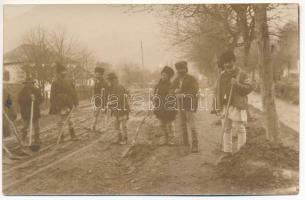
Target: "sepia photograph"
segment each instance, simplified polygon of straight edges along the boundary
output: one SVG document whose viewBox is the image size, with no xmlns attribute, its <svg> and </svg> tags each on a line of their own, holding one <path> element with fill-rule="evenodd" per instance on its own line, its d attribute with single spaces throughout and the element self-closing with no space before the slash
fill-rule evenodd
<svg viewBox="0 0 305 200">
<path fill-rule="evenodd" d="M 147 4 L 42 4 L 3 4 L 3 16 L 2 145 L 2 192 L 4 196 L 27 195 L 202 195 L 288 195 L 295 196 L 299 194 L 300 110 L 299 106 L 300 70 L 300 5 L 296 3 L 219 3 Z"/>
</svg>

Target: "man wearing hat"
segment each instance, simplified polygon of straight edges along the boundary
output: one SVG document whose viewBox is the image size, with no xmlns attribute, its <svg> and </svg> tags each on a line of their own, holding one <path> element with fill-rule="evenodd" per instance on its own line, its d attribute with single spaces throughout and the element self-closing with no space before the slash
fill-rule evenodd
<svg viewBox="0 0 305 200">
<path fill-rule="evenodd" d="M 40 105 L 43 101 L 43 98 L 40 91 L 37 87 L 34 86 L 35 82 L 34 80 L 30 78 L 25 78 L 27 79 L 23 82 L 24 86 L 21 90 L 18 95 L 18 102 L 20 106 L 21 118 L 22 116 L 23 123 L 22 134 L 22 138 L 24 141 L 27 135 L 27 130 L 30 124 L 31 116 L 31 112 L 32 100 L 33 102 L 33 117 L 34 139 L 34 143 L 36 144 L 40 144 L 41 142 L 39 134 L 39 128 L 40 109 Z"/>
<path fill-rule="evenodd" d="M 109 73 L 107 78 L 110 84 L 110 89 L 108 101 L 109 101 L 108 105 L 111 111 L 111 117 L 112 115 L 115 119 L 114 125 L 117 132 L 118 137 L 116 143 L 123 145 L 128 143 L 127 142 L 128 138 L 127 133 L 127 121 L 129 118 L 129 114 L 130 110 L 128 101 L 128 97 L 129 93 L 128 92 L 119 82 L 118 78 L 115 73 Z"/>
<path fill-rule="evenodd" d="M 77 107 L 78 105 L 78 99 L 76 91 L 74 85 L 72 81 L 68 79 L 67 74 L 67 69 L 60 63 L 56 63 L 56 78 L 53 82 L 51 86 L 50 99 L 50 109 L 49 113 L 51 114 L 58 115 L 58 131 L 60 132 L 63 127 L 65 121 L 69 122 L 68 123 L 70 135 L 72 140 L 77 140 L 74 130 L 73 125 L 73 123 L 71 119 L 70 112 L 71 112 L 73 107 Z M 63 135 L 62 133 L 61 141 L 63 141 Z"/>
<path fill-rule="evenodd" d="M 222 116 L 223 131 L 224 129 L 223 138 L 223 150 L 227 155 L 231 155 L 232 151 L 232 135 L 237 135 L 238 139 L 237 144 L 237 152 L 246 142 L 246 132 L 245 125 L 247 121 L 247 111 L 248 100 L 247 95 L 254 89 L 248 76 L 248 75 L 235 65 L 236 58 L 233 51 L 229 50 L 221 55 L 220 59 L 220 63 L 224 69 L 220 74 L 217 82 L 216 89 L 216 109 Z M 229 103 L 227 118 L 224 120 L 224 115 L 226 108 Z"/>
<path fill-rule="evenodd" d="M 95 69 L 95 76 L 94 95 L 94 121 L 92 126 L 92 130 L 95 131 L 99 115 L 102 114 L 102 131 L 105 131 L 106 127 L 106 118 L 105 114 L 107 107 L 107 102 L 109 90 L 109 88 L 108 84 L 105 80 L 103 76 L 104 72 L 104 68 L 97 66 Z"/>
<path fill-rule="evenodd" d="M 164 144 L 168 145 L 172 145 L 173 143 L 172 138 L 173 140 L 173 131 L 172 122 L 174 121 L 176 114 L 175 106 L 165 102 L 172 100 L 171 99 L 175 99 L 175 96 L 172 94 L 170 94 L 171 84 L 171 79 L 174 75 L 174 71 L 171 67 L 165 66 L 161 72 L 161 78 L 158 83 L 155 87 L 154 91 L 154 95 L 155 95 L 153 99 L 154 107 L 154 112 L 155 116 L 159 119 L 161 128 L 163 131 L 165 138 Z"/>
<path fill-rule="evenodd" d="M 196 119 L 196 112 L 198 107 L 198 103 L 199 95 L 198 96 L 199 88 L 198 81 L 192 75 L 188 74 L 188 69 L 186 61 L 176 62 L 175 66 L 178 76 L 173 82 L 173 90 L 176 95 L 178 104 L 178 114 L 180 121 L 180 125 L 182 133 L 183 138 L 183 142 L 185 146 L 189 146 L 188 135 L 188 126 L 190 126 L 191 132 L 191 137 L 192 141 L 191 150 L 193 153 L 198 152 L 198 138 L 197 131 L 195 123 Z"/>
</svg>

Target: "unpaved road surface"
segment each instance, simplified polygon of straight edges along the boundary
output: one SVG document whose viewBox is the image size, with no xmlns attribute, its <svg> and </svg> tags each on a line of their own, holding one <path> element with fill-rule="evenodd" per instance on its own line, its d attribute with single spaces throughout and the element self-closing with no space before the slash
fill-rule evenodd
<svg viewBox="0 0 305 200">
<path fill-rule="evenodd" d="M 108 130 L 104 134 L 88 132 L 84 127 L 90 127 L 92 116 L 92 108 L 88 105 L 78 109 L 74 117 L 80 121 L 76 125 L 76 130 L 80 140 L 75 142 L 67 140 L 57 148 L 52 147 L 47 151 L 35 154 L 24 160 L 4 165 L 3 184 L 3 192 L 9 195 L 38 194 L 68 194 L 72 195 L 81 194 L 113 194 L 117 195 L 124 194 L 205 194 L 223 194 L 272 193 L 280 188 L 275 188 L 271 191 L 254 188 L 249 191 L 231 186 L 229 182 L 215 176 L 215 168 L 220 158 L 219 147 L 220 149 L 221 127 L 212 124 L 218 119 L 206 111 L 198 111 L 199 147 L 200 153 L 191 153 L 179 145 L 173 146 L 158 145 L 160 134 L 157 120 L 152 116 L 142 128 L 137 145 L 133 147 L 127 157 L 119 162 L 122 154 L 130 145 L 118 145 L 114 144 L 116 134 L 111 123 Z M 147 112 L 139 109 L 132 112 L 128 124 L 128 133 L 130 141 L 134 138 L 137 126 Z M 54 130 L 47 133 L 54 136 Z M 44 143 L 52 140 L 48 139 Z"/>
<path fill-rule="evenodd" d="M 294 105 L 280 99 L 276 99 L 276 107 L 279 118 L 281 122 L 292 129 L 297 132 L 299 132 L 299 107 L 298 105 Z M 249 96 L 249 104 L 253 105 L 255 107 L 260 110 L 262 110 L 262 103 L 260 94 L 252 92 Z"/>
</svg>

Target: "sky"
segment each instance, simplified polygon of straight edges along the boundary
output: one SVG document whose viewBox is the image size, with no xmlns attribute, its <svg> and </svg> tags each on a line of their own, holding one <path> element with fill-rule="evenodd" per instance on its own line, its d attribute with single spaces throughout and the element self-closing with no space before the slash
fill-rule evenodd
<svg viewBox="0 0 305 200">
<path fill-rule="evenodd" d="M 159 67 L 173 61 L 173 52 L 169 52 L 168 47 L 162 38 L 162 31 L 159 22 L 159 18 L 154 14 L 143 12 L 140 13 L 126 12 L 129 8 L 125 6 L 103 5 L 10 5 L 4 5 L 4 53 L 14 49 L 22 43 L 22 38 L 31 28 L 39 25 L 49 30 L 54 29 L 59 26 L 64 27 L 68 34 L 74 37 L 82 46 L 86 47 L 92 51 L 98 61 L 108 62 L 115 64 L 125 62 L 129 62 L 141 64 L 141 39 L 143 44 L 144 64 L 146 68 L 154 68 Z"/>
<path fill-rule="evenodd" d="M 155 13 L 139 12 L 126 12 L 128 9 L 127 5 L 69 5 L 4 5 L 4 53 L 9 51 L 17 47 L 22 43 L 22 39 L 27 32 L 32 28 L 39 25 L 49 30 L 55 29 L 58 26 L 64 27 L 68 34 L 74 37 L 84 47 L 86 47 L 93 52 L 97 60 L 114 64 L 128 62 L 141 64 L 141 39 L 143 43 L 144 61 L 145 68 L 156 69 L 184 58 L 168 47 L 162 33 L 162 29 L 159 24 L 160 17 Z M 287 20 L 297 20 L 296 4 L 289 9 L 281 9 L 283 11 L 275 13 L 281 16 L 278 22 L 283 25 Z"/>
</svg>

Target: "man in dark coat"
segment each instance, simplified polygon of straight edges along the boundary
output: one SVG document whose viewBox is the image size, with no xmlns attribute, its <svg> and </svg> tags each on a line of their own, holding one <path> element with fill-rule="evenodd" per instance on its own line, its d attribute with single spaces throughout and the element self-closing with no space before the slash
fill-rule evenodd
<svg viewBox="0 0 305 200">
<path fill-rule="evenodd" d="M 237 135 L 238 140 L 237 143 L 237 151 L 246 143 L 246 132 L 245 125 L 247 122 L 247 112 L 248 100 L 247 95 L 253 90 L 253 86 L 247 74 L 235 65 L 235 57 L 234 52 L 229 50 L 222 54 L 220 58 L 220 63 L 224 66 L 224 70 L 220 74 L 217 82 L 216 91 L 216 111 L 221 112 L 224 117 L 226 107 L 230 98 L 230 91 L 232 91 L 228 109 L 228 117 L 226 122 L 223 121 L 224 130 L 223 139 L 223 150 L 225 153 L 232 154 L 232 134 Z"/>
<path fill-rule="evenodd" d="M 67 74 L 67 70 L 62 64 L 58 63 L 56 65 L 56 78 L 53 82 L 51 86 L 50 99 L 50 112 L 48 113 L 58 115 L 58 131 L 60 132 L 63 127 L 65 121 L 69 122 L 68 123 L 70 135 L 72 140 L 78 140 L 76 139 L 74 130 L 70 112 L 71 112 L 73 107 L 77 107 L 78 105 L 78 99 L 76 91 L 74 85 L 72 81 L 68 79 Z M 63 141 L 63 137 L 62 136 L 61 141 Z"/>
<path fill-rule="evenodd" d="M 117 143 L 122 144 L 120 145 L 127 144 L 128 139 L 127 132 L 127 121 L 129 118 L 129 113 L 130 111 L 128 99 L 129 92 L 120 84 L 118 78 L 115 73 L 110 73 L 107 78 L 110 83 L 109 101 L 108 105 L 111 111 L 111 116 L 115 117 L 115 128 L 117 131 L 118 136 L 117 141 Z"/>
<path fill-rule="evenodd" d="M 173 82 L 173 90 L 176 95 L 178 104 L 179 111 L 178 113 L 180 120 L 180 122 L 184 145 L 189 146 L 187 126 L 190 126 L 191 132 L 192 143 L 191 150 L 193 152 L 198 152 L 198 140 L 197 131 L 195 123 L 196 119 L 196 112 L 198 107 L 198 103 L 199 95 L 198 96 L 199 88 L 198 81 L 193 76 L 188 74 L 188 69 L 186 61 L 182 61 L 175 64 L 175 68 L 176 68 L 178 76 Z"/>
<path fill-rule="evenodd" d="M 174 95 L 170 93 L 171 85 L 171 79 L 174 75 L 174 71 L 171 67 L 165 66 L 161 72 L 161 78 L 158 83 L 155 87 L 154 92 L 154 113 L 159 120 L 160 121 L 160 125 L 163 131 L 165 138 L 165 144 L 168 145 L 172 145 L 173 143 L 172 138 L 173 140 L 173 127 L 172 122 L 174 121 L 176 114 L 176 106 L 171 104 L 170 105 L 170 101 L 174 99 L 175 101 L 175 97 Z"/>
<path fill-rule="evenodd" d="M 22 138 L 24 141 L 27 135 L 27 129 L 29 128 L 31 117 L 31 111 L 32 101 L 33 103 L 33 117 L 34 139 L 34 143 L 38 144 L 42 141 L 40 141 L 39 131 L 40 105 L 43 101 L 43 98 L 39 89 L 34 86 L 35 81 L 29 78 L 28 78 L 23 82 L 24 86 L 18 95 L 18 102 L 20 106 L 21 118 L 22 116 L 23 122 L 22 134 Z"/>
<path fill-rule="evenodd" d="M 107 121 L 106 120 L 107 102 L 109 90 L 109 88 L 108 84 L 105 80 L 103 76 L 104 72 L 104 68 L 100 67 L 97 66 L 95 69 L 95 75 L 94 94 L 94 121 L 92 126 L 92 130 L 95 132 L 98 119 L 98 118 L 101 114 L 102 120 L 102 131 L 105 131 L 106 129 L 106 125 Z"/>
</svg>

